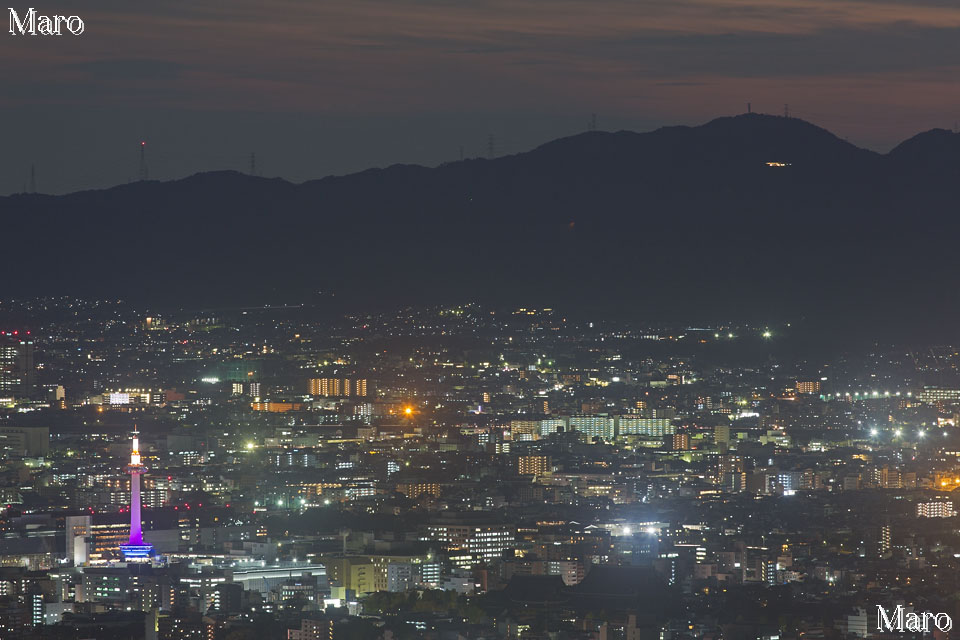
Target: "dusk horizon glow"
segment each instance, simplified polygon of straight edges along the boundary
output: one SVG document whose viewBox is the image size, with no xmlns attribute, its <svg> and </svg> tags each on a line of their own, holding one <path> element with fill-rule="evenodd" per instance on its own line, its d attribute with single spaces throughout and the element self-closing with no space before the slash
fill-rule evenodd
<svg viewBox="0 0 960 640">
<path fill-rule="evenodd" d="M 200 171 L 247 167 L 250 152 L 261 158 L 262 174 L 299 181 L 397 163 L 434 164 L 486 154 L 488 136 L 495 136 L 498 155 L 521 152 L 556 138 L 585 130 L 593 113 L 601 130 L 646 130 L 677 124 L 693 125 L 747 110 L 780 115 L 785 109 L 860 146 L 882 152 L 930 127 L 953 128 L 959 117 L 951 106 L 960 95 L 954 79 L 960 60 L 960 9 L 944 3 L 787 2 L 774 5 L 736 0 L 701 0 L 686 2 L 483 2 L 466 5 L 449 2 L 263 3 L 247 0 L 212 5 L 99 3 L 68 9 L 82 13 L 88 27 L 82 37 L 3 37 L 0 54 L 18 62 L 2 69 L 4 113 L 19 126 L 8 134 L 0 194 L 20 191 L 32 164 L 41 192 L 56 193 L 121 184 L 135 177 L 137 144 L 148 139 L 152 177 L 172 179 Z"/>
</svg>

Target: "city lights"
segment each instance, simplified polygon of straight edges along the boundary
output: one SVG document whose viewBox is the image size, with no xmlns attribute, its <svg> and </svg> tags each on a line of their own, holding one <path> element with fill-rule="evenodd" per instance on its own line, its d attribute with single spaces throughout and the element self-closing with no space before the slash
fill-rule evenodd
<svg viewBox="0 0 960 640">
<path fill-rule="evenodd" d="M 898 350 L 854 358 L 844 351 L 813 362 L 760 349 L 709 347 L 709 337 L 772 336 L 770 328 L 637 327 L 611 321 L 588 328 L 526 308 L 517 327 L 481 307 L 454 314 L 410 307 L 397 316 L 369 314 L 322 322 L 239 312 L 236 331 L 191 331 L 189 344 L 203 354 L 196 368 L 216 373 L 223 385 L 181 382 L 181 335 L 200 321 L 152 314 L 149 333 L 137 329 L 110 344 L 111 332 L 90 334 L 126 380 L 145 365 L 121 357 L 135 340 L 170 359 L 152 387 L 87 386 L 52 388 L 45 416 L 60 429 L 84 425 L 65 437 L 45 426 L 19 425 L 16 408 L 39 401 L 15 399 L 0 432 L 0 444 L 23 452 L 9 457 L 6 521 L 21 545 L 70 532 L 64 550 L 25 561 L 91 580 L 90 601 L 105 609 L 140 614 L 133 584 L 113 587 L 116 570 L 136 562 L 188 594 L 209 619 L 218 619 L 217 601 L 245 617 L 304 602 L 373 603 L 357 621 L 388 615 L 374 606 L 407 607 L 409 593 L 457 593 L 449 602 L 471 603 L 485 591 L 519 619 L 541 604 L 510 595 L 528 576 L 556 578 L 552 588 L 600 617 L 610 604 L 610 583 L 649 574 L 654 593 L 690 584 L 693 601 L 744 589 L 788 587 L 811 598 L 833 598 L 849 587 L 842 573 L 852 568 L 876 584 L 914 591 L 897 577 L 904 539 L 932 558 L 944 539 L 919 535 L 956 512 L 952 496 L 960 486 L 960 454 L 947 437 L 960 409 L 960 387 L 909 388 L 910 379 L 892 379 L 888 361 L 905 362 Z M 20 385 L 29 351 L 17 343 L 0 372 Z M 946 348 L 911 366 L 953 370 Z M 152 426 L 128 439 L 109 426 L 136 419 Z M 0 551 L 0 561 L 16 572 L 22 557 Z M 480 582 L 478 569 L 520 579 Z M 910 575 L 932 580 L 933 568 L 917 567 Z M 75 365 L 84 372 L 95 362 L 82 353 Z M 373 326 L 379 335 L 370 346 L 354 337 L 370 335 Z M 340 336 L 312 347 L 308 336 Z M 494 628 L 477 608 L 477 625 Z M 121 475 L 115 455 L 130 459 Z M 303 612 L 320 620 L 330 611 Z M 767 517 L 789 507 L 789 517 Z"/>
<path fill-rule="evenodd" d="M 245 2 L 73 3 L 84 18 L 9 8 L 0 234 L 5 274 L 0 291 L 0 640 L 701 640 L 861 640 L 898 637 L 949 640 L 960 603 L 960 337 L 957 327 L 960 219 L 960 125 L 955 123 L 960 2 L 543 1 Z"/>
</svg>

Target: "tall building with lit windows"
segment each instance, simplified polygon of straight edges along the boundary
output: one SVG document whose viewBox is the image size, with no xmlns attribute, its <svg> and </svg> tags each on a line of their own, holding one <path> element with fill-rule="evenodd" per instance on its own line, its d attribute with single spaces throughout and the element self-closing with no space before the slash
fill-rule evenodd
<svg viewBox="0 0 960 640">
<path fill-rule="evenodd" d="M 820 393 L 821 385 L 819 380 L 798 380 L 796 383 L 797 392 L 803 394 L 816 394 Z"/>
<path fill-rule="evenodd" d="M 480 563 L 489 563 L 500 559 L 504 551 L 515 546 L 516 528 L 513 524 L 497 522 L 485 522 L 479 519 L 450 517 L 441 519 L 426 526 L 422 539 L 437 542 L 443 545 L 456 565 L 468 568 Z"/>
<path fill-rule="evenodd" d="M 546 474 L 550 469 L 550 460 L 549 456 L 541 455 L 529 455 L 525 456 L 519 456 L 518 461 L 518 475 L 531 475 L 540 476 Z"/>
<path fill-rule="evenodd" d="M 606 440 L 613 440 L 615 433 L 615 422 L 613 418 L 602 415 L 575 415 L 569 417 L 569 428 L 579 432 L 590 438 L 595 437 L 599 437 Z"/>
<path fill-rule="evenodd" d="M 891 525 L 887 522 L 881 526 L 879 532 L 878 549 L 881 554 L 889 553 L 892 547 Z"/>
<path fill-rule="evenodd" d="M 672 418 L 664 417 L 645 417 L 644 415 L 632 414 L 618 416 L 616 420 L 617 428 L 617 434 L 621 436 L 636 435 L 652 437 L 660 437 L 675 434 L 675 429 Z"/>
<path fill-rule="evenodd" d="M 936 404 L 940 403 L 949 404 L 955 404 L 960 403 L 960 388 L 954 388 L 927 386 L 922 389 L 918 396 L 919 401 L 926 404 Z"/>
<path fill-rule="evenodd" d="M 35 387 L 35 381 L 36 371 L 34 359 L 34 342 L 29 332 L 13 331 L 0 331 L 0 398 L 27 398 L 32 395 Z"/>
<path fill-rule="evenodd" d="M 517 440 L 535 440 L 539 438 L 540 433 L 540 421 L 536 420 L 512 420 L 510 423 L 510 430 L 512 439 Z"/>
<path fill-rule="evenodd" d="M 934 501 L 921 502 L 916 505 L 916 513 L 917 517 L 930 518 L 947 518 L 956 516 L 957 512 L 954 509 L 953 501 L 949 500 L 932 500 Z"/>
<path fill-rule="evenodd" d="M 690 450 L 690 439 L 689 434 L 685 433 L 672 434 L 672 450 L 679 451 L 683 451 Z"/>
<path fill-rule="evenodd" d="M 728 453 L 721 455 L 718 464 L 717 477 L 718 483 L 724 490 L 737 492 L 744 490 L 746 483 L 746 465 L 743 456 Z"/>
<path fill-rule="evenodd" d="M 368 397 L 368 381 L 362 378 L 358 379 L 342 378 L 316 378 L 308 380 L 308 393 L 313 396 L 326 397 Z"/>
<path fill-rule="evenodd" d="M 392 572 L 394 585 L 401 579 L 401 573 L 407 573 L 407 582 L 413 582 L 415 575 L 421 573 L 418 568 L 430 559 L 429 555 L 358 554 L 353 555 L 332 554 L 321 557 L 328 581 L 336 589 L 355 591 L 359 595 L 390 590 Z"/>
</svg>

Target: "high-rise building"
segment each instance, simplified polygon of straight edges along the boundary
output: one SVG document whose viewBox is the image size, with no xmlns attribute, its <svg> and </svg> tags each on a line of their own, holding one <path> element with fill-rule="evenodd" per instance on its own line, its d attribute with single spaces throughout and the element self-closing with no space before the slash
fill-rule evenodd
<svg viewBox="0 0 960 640">
<path fill-rule="evenodd" d="M 820 381 L 814 380 L 798 380 L 796 383 L 797 392 L 803 394 L 819 394 L 821 386 Z"/>
<path fill-rule="evenodd" d="M 366 379 L 334 378 L 316 378 L 308 380 L 308 391 L 310 395 L 324 397 L 348 397 L 352 396 L 361 397 L 368 397 L 368 382 Z"/>
<path fill-rule="evenodd" d="M 331 554 L 322 558 L 328 580 L 331 585 L 363 595 L 374 592 L 389 590 L 391 585 L 391 567 L 394 567 L 393 573 L 394 587 L 398 579 L 396 565 L 419 565 L 427 560 L 429 556 L 412 555 L 368 554 L 353 555 Z"/>
<path fill-rule="evenodd" d="M 300 630 L 291 630 L 290 638 L 297 638 L 300 640 L 332 640 L 334 637 L 334 620 L 321 614 L 312 614 L 301 617 Z"/>
<path fill-rule="evenodd" d="M 212 609 L 218 612 L 229 613 L 238 613 L 242 610 L 243 585 L 239 583 L 223 583 L 217 585 L 214 589 L 213 602 Z"/>
<path fill-rule="evenodd" d="M 621 436 L 634 435 L 653 437 L 660 437 L 675 434 L 675 427 L 670 417 L 648 417 L 643 414 L 627 414 L 618 416 L 616 420 L 617 428 L 617 435 Z M 653 413 L 646 410 L 646 414 Z"/>
<path fill-rule="evenodd" d="M 89 540 L 92 529 L 92 516 L 88 515 L 66 516 L 65 521 L 65 538 L 66 560 L 78 567 L 86 564 L 89 560 Z"/>
<path fill-rule="evenodd" d="M 44 625 L 44 610 L 43 593 L 37 584 L 33 584 L 29 589 L 25 597 L 30 613 L 30 622 L 31 626 L 38 627 Z"/>
<path fill-rule="evenodd" d="M 49 452 L 49 427 L 35 427 L 0 427 L 0 452 L 30 457 L 46 456 Z"/>
<path fill-rule="evenodd" d="M 516 525 L 501 522 L 461 521 L 452 516 L 427 525 L 424 539 L 438 542 L 444 545 L 452 558 L 456 556 L 455 564 L 467 568 L 482 562 L 489 563 L 500 559 L 505 550 L 513 547 L 516 535 Z"/>
<path fill-rule="evenodd" d="M 888 553 L 892 549 L 891 538 L 892 538 L 891 531 L 891 527 L 889 523 L 885 523 L 880 528 L 879 533 L 878 548 L 881 555 Z"/>
<path fill-rule="evenodd" d="M 13 639 L 26 637 L 27 631 L 30 625 L 30 612 L 27 606 L 14 596 L 5 596 L 0 598 L 0 637 Z"/>
<path fill-rule="evenodd" d="M 718 463 L 718 474 L 717 472 L 718 483 L 723 489 L 736 492 L 744 490 L 746 482 L 746 467 L 744 459 L 738 455 L 728 453 L 722 455 Z"/>
<path fill-rule="evenodd" d="M 550 460 L 548 456 L 542 455 L 528 455 L 518 457 L 518 475 L 530 475 L 541 476 L 547 473 L 550 469 Z"/>
<path fill-rule="evenodd" d="M 154 554 L 153 546 L 144 542 L 142 535 L 141 504 L 140 499 L 140 476 L 146 471 L 146 467 L 142 464 L 139 452 L 139 441 L 138 432 L 134 431 L 130 464 L 126 467 L 126 471 L 130 476 L 131 495 L 130 512 L 131 516 L 129 541 L 120 547 L 125 560 L 136 562 L 149 561 Z"/>
<path fill-rule="evenodd" d="M 960 403 L 960 388 L 952 388 L 929 386 L 925 386 L 918 395 L 920 402 L 927 404 L 936 404 L 940 403 L 947 404 L 953 404 Z"/>
<path fill-rule="evenodd" d="M 50 385 L 44 388 L 46 400 L 52 408 L 63 410 L 67 408 L 66 403 L 66 389 L 61 385 Z"/>
<path fill-rule="evenodd" d="M 729 445 L 731 440 L 730 426 L 726 425 L 719 425 L 714 428 L 714 440 L 717 445 Z"/>
<path fill-rule="evenodd" d="M 415 499 L 427 494 L 435 496 L 439 496 L 441 492 L 441 485 L 435 482 L 425 481 L 412 481 L 397 484 L 397 491 L 412 499 Z"/>
<path fill-rule="evenodd" d="M 956 516 L 957 512 L 954 510 L 954 506 L 952 500 L 935 500 L 931 501 L 918 503 L 916 507 L 917 517 L 934 518 L 947 518 Z"/>
<path fill-rule="evenodd" d="M 34 393 L 36 370 L 34 360 L 34 342 L 29 332 L 15 331 L 0 331 L 0 398 L 28 398 Z"/>
<path fill-rule="evenodd" d="M 578 431 L 590 438 L 597 437 L 607 440 L 613 440 L 615 433 L 615 422 L 613 418 L 607 416 L 597 415 L 577 415 L 569 417 L 569 429 Z"/>
<path fill-rule="evenodd" d="M 540 437 L 540 421 L 536 420 L 512 420 L 510 423 L 510 430 L 512 439 L 517 440 L 534 440 Z"/>
<path fill-rule="evenodd" d="M 388 565 L 387 570 L 387 591 L 403 593 L 415 588 L 419 580 L 418 572 L 419 565 L 409 562 L 393 562 Z"/>
<path fill-rule="evenodd" d="M 551 419 L 545 419 L 540 421 L 540 435 L 545 436 L 565 430 L 567 425 L 565 420 L 560 418 L 553 418 Z"/>
</svg>

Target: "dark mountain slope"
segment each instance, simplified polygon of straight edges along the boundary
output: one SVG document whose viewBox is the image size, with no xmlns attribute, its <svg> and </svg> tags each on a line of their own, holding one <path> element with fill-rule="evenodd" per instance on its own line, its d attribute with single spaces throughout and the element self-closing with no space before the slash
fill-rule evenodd
<svg viewBox="0 0 960 640">
<path fill-rule="evenodd" d="M 960 135 L 944 129 L 933 129 L 921 133 L 903 142 L 893 149 L 888 155 L 893 164 L 899 168 L 910 169 L 935 170 L 946 169 L 957 170 L 960 166 Z"/>
<path fill-rule="evenodd" d="M 960 275 L 950 236 L 960 189 L 950 166 L 960 167 L 960 149 L 950 133 L 924 133 L 884 156 L 856 147 L 807 122 L 770 116 L 744 115 L 692 127 L 670 127 L 647 133 L 587 133 L 555 141 L 526 153 L 491 160 L 475 159 L 429 168 L 403 165 L 295 184 L 223 171 L 170 182 L 148 182 L 57 197 L 25 195 L 0 198 L 5 258 L 15 276 L 4 283 L 0 296 L 61 292 L 129 297 L 154 303 L 192 306 L 244 302 L 309 300 L 312 292 L 334 290 L 339 298 L 365 304 L 476 298 L 505 303 L 548 304 L 617 310 L 651 317 L 741 315 L 769 318 L 803 315 L 868 318 L 916 315 L 912 309 L 960 307 L 952 291 L 937 284 Z"/>
</svg>

